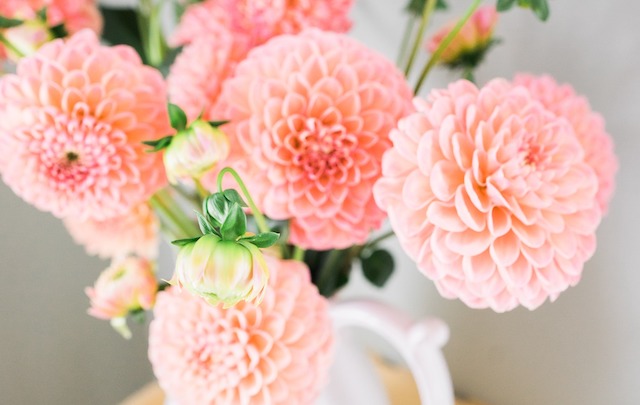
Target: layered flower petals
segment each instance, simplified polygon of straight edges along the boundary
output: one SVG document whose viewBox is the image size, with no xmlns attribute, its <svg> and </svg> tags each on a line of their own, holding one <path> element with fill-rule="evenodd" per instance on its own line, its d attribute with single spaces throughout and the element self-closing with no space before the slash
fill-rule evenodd
<svg viewBox="0 0 640 405">
<path fill-rule="evenodd" d="M 213 115 L 232 121 L 224 127 L 231 140 L 231 154 L 226 163 L 239 170 L 265 214 L 275 219 L 291 219 L 291 242 L 307 248 L 319 249 L 342 248 L 364 241 L 372 229 L 379 227 L 384 216 L 373 200 L 372 185 L 380 177 L 382 154 L 391 145 L 387 134 L 400 117 L 410 111 L 411 92 L 402 76 L 389 61 L 351 39 L 338 34 L 310 30 L 296 36 L 281 36 L 252 51 L 246 60 L 238 65 L 235 76 L 226 82 Z"/>
<path fill-rule="evenodd" d="M 427 100 L 415 99 L 417 112 L 402 119 L 390 135 L 394 145 L 383 157 L 383 176 L 374 186 L 374 196 L 381 207 L 388 212 L 392 225 L 403 247 L 428 277 L 434 280 L 439 291 L 447 298 L 459 298 L 471 307 L 488 307 L 501 312 L 522 305 L 533 310 L 548 298 L 553 300 L 561 292 L 578 281 L 584 262 L 590 258 L 595 248 L 594 232 L 600 220 L 600 210 L 595 200 L 599 180 L 569 119 L 550 110 L 526 89 L 503 80 L 494 80 L 481 89 L 466 81 L 455 82 L 446 89 L 433 91 Z"/>
<path fill-rule="evenodd" d="M 333 347 L 333 334 L 326 301 L 311 283 L 308 270 L 304 264 L 293 261 L 284 261 L 267 257 L 268 264 L 272 272 L 264 299 L 261 304 L 242 302 L 231 308 L 225 309 L 221 306 L 212 306 L 201 299 L 174 288 L 159 294 L 155 309 L 155 318 L 150 327 L 149 356 L 159 383 L 169 396 L 183 404 L 281 404 L 304 405 L 313 403 L 327 378 Z"/>
</svg>

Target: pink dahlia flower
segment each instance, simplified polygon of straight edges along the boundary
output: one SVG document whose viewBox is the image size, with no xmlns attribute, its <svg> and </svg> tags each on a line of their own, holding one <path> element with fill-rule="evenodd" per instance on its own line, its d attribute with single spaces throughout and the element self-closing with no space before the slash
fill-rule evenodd
<svg viewBox="0 0 640 405">
<path fill-rule="evenodd" d="M 171 132 L 166 107 L 165 84 L 159 72 L 144 65 L 133 49 L 125 46 L 109 47 L 102 46 L 93 32 L 84 30 L 65 42 L 58 40 L 45 45 L 33 56 L 20 61 L 16 74 L 3 76 L 0 80 L 0 170 L 4 180 L 18 195 L 41 210 L 48 211 L 61 218 L 70 216 L 83 221 L 88 219 L 101 220 L 125 214 L 166 183 L 161 154 L 149 154 L 141 141 L 159 138 Z"/>
<path fill-rule="evenodd" d="M 399 118 L 410 111 L 412 94 L 400 72 L 385 58 L 352 39 L 340 34 L 311 30 L 296 36 L 280 36 L 253 50 L 245 60 L 238 65 L 235 75 L 226 82 L 213 116 L 231 120 L 224 128 L 231 140 L 231 154 L 226 163 L 240 171 L 264 213 L 275 219 L 291 219 L 291 242 L 312 249 L 342 248 L 365 241 L 370 231 L 380 226 L 385 215 L 373 201 L 372 188 L 381 173 L 380 166 L 383 152 L 391 146 L 387 135 Z"/>
<path fill-rule="evenodd" d="M 499 312 L 510 310 L 520 304 L 530 309 L 538 308 L 548 296 L 552 301 L 564 290 L 579 281 L 583 265 L 595 251 L 595 232 L 600 220 L 600 210 L 595 201 L 598 177 L 585 160 L 585 153 L 568 121 L 550 112 L 525 89 L 501 80 L 494 80 L 481 89 L 466 81 L 455 82 L 446 89 L 432 92 L 427 102 L 416 98 L 417 112 L 401 120 L 391 135 L 394 147 L 384 155 L 382 176 L 373 191 L 379 205 L 388 212 L 391 223 L 402 245 L 424 274 L 435 282 L 440 293 L 447 298 L 458 298 L 473 308 L 490 307 Z"/>
<path fill-rule="evenodd" d="M 2 0 L 0 3 L 0 15 L 9 18 L 16 18 L 26 20 L 36 20 L 36 13 L 46 7 L 47 9 L 47 25 L 51 27 L 56 25 L 63 24 L 69 33 L 73 34 L 87 27 L 97 33 L 101 32 L 103 21 L 95 0 Z M 0 56 L 5 52 L 4 47 L 0 47 Z"/>
<path fill-rule="evenodd" d="M 85 292 L 91 300 L 91 307 L 88 311 L 90 315 L 102 319 L 109 319 L 125 317 L 129 311 L 141 309 L 147 310 L 152 308 L 155 301 L 157 289 L 157 282 L 155 276 L 153 263 L 140 258 L 130 257 L 113 262 L 110 267 L 101 273 L 93 288 L 88 287 Z"/>
<path fill-rule="evenodd" d="M 160 294 L 154 309 L 155 317 L 150 327 L 149 355 L 155 374 L 166 393 L 181 404 L 272 404 L 305 405 L 312 404 L 327 379 L 333 348 L 333 335 L 327 303 L 310 281 L 308 268 L 300 262 L 280 260 L 266 257 L 272 273 L 264 299 L 260 305 L 244 302 L 225 310 L 221 305 L 213 306 L 183 290 L 172 288 Z"/>
<path fill-rule="evenodd" d="M 328 31 L 345 32 L 350 28 L 351 23 L 348 14 L 354 0 L 313 0 L 274 1 L 266 2 L 262 0 L 209 0 L 190 6 L 185 13 L 172 39 L 172 43 L 176 45 L 188 43 L 204 36 L 212 35 L 216 36 L 225 29 L 231 32 L 236 36 L 243 36 L 249 39 L 252 46 L 258 45 L 277 35 L 286 34 L 294 34 L 308 28 L 315 27 Z"/>
<path fill-rule="evenodd" d="M 249 49 L 249 43 L 241 37 L 235 38 L 227 33 L 222 33 L 214 37 L 210 36 L 203 37 L 186 45 L 171 67 L 167 80 L 168 91 L 171 102 L 180 106 L 186 113 L 190 121 L 205 113 L 203 118 L 209 120 L 216 119 L 207 115 L 210 109 L 216 102 L 221 90 L 222 83 L 231 76 L 238 62 L 245 57 Z"/>
<path fill-rule="evenodd" d="M 118 258 L 127 256 L 131 254 L 149 259 L 154 259 L 158 256 L 159 230 L 159 220 L 146 202 L 138 205 L 126 214 L 103 220 L 91 220 L 82 221 L 70 216 L 64 220 L 65 225 L 76 243 L 83 245 L 88 254 L 98 256 L 102 258 Z"/>
<path fill-rule="evenodd" d="M 568 119 L 586 153 L 585 159 L 595 172 L 598 178 L 598 190 L 596 198 L 603 214 L 607 212 L 609 203 L 613 194 L 615 183 L 615 175 L 618 169 L 618 162 L 614 150 L 613 140 L 605 129 L 605 124 L 601 115 L 591 110 L 588 100 L 584 97 L 576 94 L 573 88 L 567 84 L 560 85 L 551 76 L 542 76 L 538 77 L 525 74 L 519 74 L 514 79 L 514 84 L 524 86 L 548 109 L 557 115 Z"/>
</svg>

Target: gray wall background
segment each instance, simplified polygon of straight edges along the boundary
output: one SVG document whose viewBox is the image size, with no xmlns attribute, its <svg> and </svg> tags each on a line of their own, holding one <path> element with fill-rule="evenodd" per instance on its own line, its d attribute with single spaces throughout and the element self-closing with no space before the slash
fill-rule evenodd
<svg viewBox="0 0 640 405">
<path fill-rule="evenodd" d="M 365 285 L 358 271 L 343 297 L 377 296 L 416 316 L 435 315 L 444 319 L 451 327 L 451 339 L 445 350 L 457 391 L 495 405 L 634 405 L 640 402 L 640 304 L 638 295 L 640 250 L 640 180 L 640 142 L 639 133 L 640 85 L 640 26 L 637 22 L 640 3 L 628 0 L 606 1 L 550 0 L 552 16 L 545 25 L 528 12 L 517 10 L 501 16 L 498 32 L 505 42 L 494 51 L 477 76 L 481 83 L 498 76 L 510 78 L 515 72 L 550 73 L 560 81 L 571 82 L 579 92 L 588 96 L 594 109 L 606 116 L 608 129 L 616 141 L 620 165 L 615 199 L 599 230 L 599 248 L 592 260 L 586 266 L 581 283 L 532 313 L 522 308 L 500 316 L 487 310 L 470 310 L 459 302 L 441 299 L 432 284 L 420 275 L 392 241 L 389 246 L 397 250 L 398 271 L 382 292 Z M 5 186 L 0 184 L 0 272 L 4 290 L 0 297 L 0 402 L 4 404 L 113 404 L 153 378 L 146 357 L 146 327 L 133 327 L 134 339 L 126 342 L 112 331 L 108 324 L 85 315 L 88 300 L 82 291 L 108 263 L 87 257 L 81 248 L 74 244 L 59 221 L 26 205 Z M 404 1 L 356 0 L 353 35 L 394 59 L 405 20 L 401 13 Z M 435 72 L 425 88 L 441 86 L 455 78 L 447 72 Z M 461 11 L 470 1 L 450 0 L 453 11 Z M 436 16 L 436 26 L 450 19 L 453 14 Z"/>
</svg>

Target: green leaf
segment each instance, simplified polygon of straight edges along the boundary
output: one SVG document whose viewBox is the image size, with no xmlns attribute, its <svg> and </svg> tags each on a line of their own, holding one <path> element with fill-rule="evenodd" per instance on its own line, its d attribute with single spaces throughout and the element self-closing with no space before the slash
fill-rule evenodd
<svg viewBox="0 0 640 405">
<path fill-rule="evenodd" d="M 146 319 L 146 311 L 141 308 L 140 308 L 133 310 L 129 311 L 129 314 L 134 322 L 138 324 L 144 324 Z"/>
<path fill-rule="evenodd" d="M 496 7 L 497 11 L 502 12 L 506 11 L 510 9 L 516 4 L 516 0 L 498 0 L 497 3 Z"/>
<path fill-rule="evenodd" d="M 143 141 L 143 144 L 154 147 L 152 148 L 154 149 L 147 151 L 151 153 L 153 152 L 157 152 L 168 147 L 171 143 L 174 136 L 170 135 L 156 140 L 148 141 Z"/>
<path fill-rule="evenodd" d="M 223 240 L 235 240 L 239 237 L 243 236 L 246 232 L 247 224 L 246 216 L 240 205 L 236 203 L 232 203 L 228 214 L 222 224 L 220 230 Z"/>
<path fill-rule="evenodd" d="M 545 21 L 549 18 L 550 12 L 549 6 L 547 0 L 532 0 L 531 3 L 531 7 L 535 13 L 541 21 Z"/>
<path fill-rule="evenodd" d="M 187 117 L 184 111 L 178 106 L 174 104 L 170 103 L 168 105 L 168 109 L 171 126 L 178 131 L 184 130 L 187 125 Z"/>
<path fill-rule="evenodd" d="M 102 15 L 104 23 L 102 38 L 111 45 L 125 44 L 133 47 L 143 60 L 145 60 L 144 51 L 141 34 L 138 25 L 138 18 L 135 9 L 117 9 L 100 6 L 100 11 Z"/>
<path fill-rule="evenodd" d="M 379 249 L 374 251 L 367 257 L 361 258 L 362 268 L 365 277 L 373 284 L 378 287 L 383 287 L 394 271 L 394 260 L 391 254 L 385 250 Z"/>
<path fill-rule="evenodd" d="M 211 218 L 221 225 L 223 224 L 229 212 L 231 203 L 226 199 L 223 193 L 214 193 L 206 198 L 203 203 L 203 213 Z"/>
<path fill-rule="evenodd" d="M 259 234 L 248 237 L 242 238 L 244 240 L 251 243 L 259 248 L 266 248 L 274 245 L 278 241 L 280 234 L 273 232 L 265 232 Z"/>
<path fill-rule="evenodd" d="M 202 233 L 205 234 L 216 233 L 215 230 L 215 226 L 212 224 L 210 222 L 207 218 L 198 212 L 196 212 L 197 217 L 199 226 Z"/>
<path fill-rule="evenodd" d="M 65 38 L 70 35 L 69 34 L 64 23 L 60 23 L 60 24 L 53 26 L 49 28 L 50 31 L 54 37 L 55 38 Z"/>
<path fill-rule="evenodd" d="M 0 15 L 0 29 L 6 29 L 16 27 L 24 23 L 24 21 L 23 20 L 8 18 L 4 17 Z"/>
<path fill-rule="evenodd" d="M 200 239 L 201 237 L 202 236 L 197 236 L 199 237 L 183 239 L 175 240 L 171 242 L 173 245 L 181 247 L 189 244 L 194 243 Z"/>
<path fill-rule="evenodd" d="M 408 4 L 405 9 L 409 13 L 416 17 L 421 17 L 424 9 L 426 6 L 427 0 L 410 0 Z M 445 0 L 437 0 L 435 8 L 440 10 L 444 10 L 448 7 Z"/>
<path fill-rule="evenodd" d="M 216 128 L 224 125 L 230 122 L 229 120 L 222 120 L 218 121 L 211 121 L 207 122 L 213 127 Z"/>
<path fill-rule="evenodd" d="M 238 192 L 234 189 L 228 189 L 223 191 L 223 193 L 225 197 L 228 201 L 237 203 L 238 204 L 242 207 L 247 207 L 247 205 Z"/>
</svg>

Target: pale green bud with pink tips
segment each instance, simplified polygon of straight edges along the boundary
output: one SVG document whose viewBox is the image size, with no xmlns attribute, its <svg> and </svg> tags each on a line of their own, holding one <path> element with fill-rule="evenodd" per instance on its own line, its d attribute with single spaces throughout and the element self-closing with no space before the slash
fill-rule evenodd
<svg viewBox="0 0 640 405">
<path fill-rule="evenodd" d="M 196 241 L 182 246 L 177 258 L 176 269 L 173 282 L 194 294 L 202 297 L 214 305 L 222 303 L 225 308 L 233 306 L 241 301 L 261 301 L 268 281 L 269 274 L 266 262 L 260 250 L 252 242 L 224 240 L 214 234 L 206 234 Z"/>
</svg>

